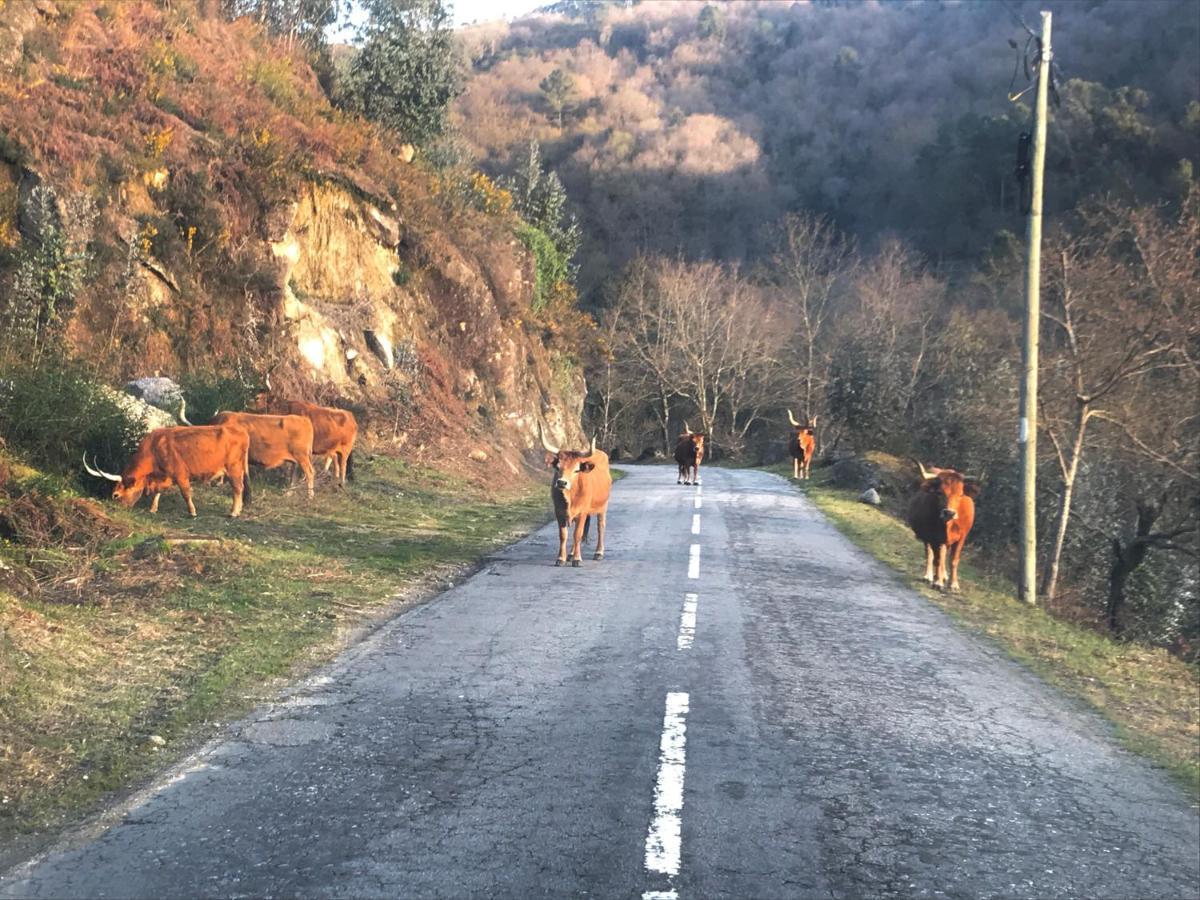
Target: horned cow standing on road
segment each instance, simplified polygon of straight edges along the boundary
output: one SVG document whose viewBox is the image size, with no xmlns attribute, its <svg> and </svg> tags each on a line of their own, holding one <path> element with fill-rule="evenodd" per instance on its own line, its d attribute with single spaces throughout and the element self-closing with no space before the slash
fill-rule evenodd
<svg viewBox="0 0 1200 900">
<path fill-rule="evenodd" d="M 693 433 L 684 422 L 684 431 L 679 437 L 674 456 L 678 466 L 677 484 L 700 484 L 699 468 L 704 456 L 706 435 L 702 433 Z"/>
<path fill-rule="evenodd" d="M 325 458 L 327 471 L 331 460 L 336 467 L 335 475 L 338 482 L 344 486 L 348 478 L 353 478 L 352 455 L 358 428 L 354 415 L 346 410 L 325 407 L 303 401 L 289 400 L 276 400 L 271 396 L 269 387 L 255 399 L 254 406 L 256 412 L 303 416 L 311 421 L 313 429 L 312 457 Z"/>
<path fill-rule="evenodd" d="M 794 479 L 808 479 L 811 462 L 815 449 L 815 429 L 818 417 L 814 417 L 802 424 L 796 420 L 790 408 L 788 412 L 789 421 L 796 431 L 789 439 L 789 453 L 793 459 L 794 471 Z"/>
<path fill-rule="evenodd" d="M 314 439 L 314 429 L 310 418 L 297 415 L 267 415 L 247 413 L 221 412 L 213 418 L 212 425 L 235 424 L 245 428 L 249 435 L 249 461 L 270 470 L 287 462 L 292 462 L 299 466 L 307 481 L 307 492 L 310 499 L 314 496 L 314 472 L 311 458 Z"/>
<path fill-rule="evenodd" d="M 132 507 L 145 493 L 153 494 L 150 511 L 156 514 L 161 493 L 174 486 L 178 486 L 192 518 L 198 515 L 193 501 L 191 485 L 194 481 L 205 482 L 224 475 L 229 477 L 233 491 L 232 517 L 239 516 L 244 502 L 250 501 L 250 486 L 247 476 L 250 438 L 245 428 L 231 424 L 221 425 L 162 428 L 153 431 L 144 438 L 120 476 L 90 467 L 84 455 L 84 465 L 89 474 L 116 482 L 111 497 L 127 507 Z"/>
<path fill-rule="evenodd" d="M 959 591 L 958 567 L 965 540 L 973 525 L 975 511 L 974 498 L 978 496 L 981 489 L 978 480 L 951 469 L 934 467 L 928 470 L 918 461 L 920 481 L 909 506 L 908 521 L 916 537 L 925 544 L 926 554 L 925 580 L 945 591 L 947 576 L 947 556 L 949 556 L 949 590 Z"/>
<path fill-rule="evenodd" d="M 597 547 L 593 559 L 598 560 L 604 559 L 606 518 L 612 482 L 607 454 L 597 449 L 594 437 L 589 452 L 566 451 L 558 449 L 547 442 L 544 433 L 539 433 L 546 452 L 545 457 L 546 465 L 554 470 L 551 486 L 551 495 L 559 528 L 559 547 L 556 566 L 563 566 L 568 559 L 567 548 L 568 529 L 573 521 L 575 525 L 574 538 L 570 556 L 572 566 L 581 567 L 581 545 L 587 534 L 589 517 L 595 515 L 597 522 Z"/>
</svg>

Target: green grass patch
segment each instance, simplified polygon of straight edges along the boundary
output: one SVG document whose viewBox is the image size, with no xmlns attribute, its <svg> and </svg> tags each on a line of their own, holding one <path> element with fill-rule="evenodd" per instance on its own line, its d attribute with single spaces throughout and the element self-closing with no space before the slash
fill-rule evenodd
<svg viewBox="0 0 1200 900">
<path fill-rule="evenodd" d="M 901 582 L 950 614 L 970 630 L 990 638 L 1015 659 L 1073 697 L 1080 698 L 1112 721 L 1123 744 L 1166 768 L 1188 788 L 1194 798 L 1200 797 L 1200 676 L 1197 668 L 1169 654 L 1165 649 L 1117 641 L 1085 627 L 1057 619 L 1040 607 L 1030 608 L 1018 600 L 1012 585 L 990 574 L 971 562 L 980 552 L 968 542 L 960 568 L 961 594 L 940 593 L 923 581 L 924 553 L 906 524 L 886 511 L 858 502 L 857 493 L 831 487 L 826 470 L 815 470 L 809 482 L 795 484 L 852 542 L 893 569 Z M 767 470 L 791 479 L 791 463 L 769 466 Z"/>
<path fill-rule="evenodd" d="M 289 492 L 280 477 L 257 475 L 254 498 L 241 519 L 229 520 L 229 488 L 208 487 L 197 491 L 198 519 L 188 520 L 179 495 L 164 495 L 159 515 L 105 508 L 137 534 L 107 544 L 93 559 L 86 586 L 76 595 L 58 593 L 35 602 L 0 593 L 0 842 L 60 826 L 183 753 L 208 731 L 204 724 L 235 717 L 272 693 L 272 681 L 332 657 L 350 630 L 393 608 L 398 594 L 433 573 L 468 564 L 547 520 L 550 511 L 543 484 L 526 484 L 495 496 L 464 480 L 383 457 L 358 461 L 355 481 L 343 492 L 322 478 L 311 504 L 301 488 Z"/>
</svg>

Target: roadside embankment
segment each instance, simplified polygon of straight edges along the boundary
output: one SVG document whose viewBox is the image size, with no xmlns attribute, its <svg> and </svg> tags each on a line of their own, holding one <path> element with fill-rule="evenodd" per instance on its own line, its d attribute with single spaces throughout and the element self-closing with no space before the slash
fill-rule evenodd
<svg viewBox="0 0 1200 900">
<path fill-rule="evenodd" d="M 289 491 L 283 477 L 257 475 L 254 498 L 241 519 L 227 519 L 228 487 L 197 490 L 198 519 L 188 519 L 178 494 L 164 495 L 159 516 L 66 498 L 106 517 L 119 537 L 86 543 L 71 535 L 58 546 L 40 545 L 35 553 L 61 555 L 62 565 L 35 565 L 13 540 L 0 541 L 0 565 L 35 572 L 40 583 L 0 589 L 0 868 L 37 848 L 53 832 L 177 758 L 217 727 L 272 694 L 284 679 L 327 659 L 370 626 L 454 579 L 483 556 L 543 522 L 550 512 L 543 485 L 528 480 L 502 490 L 381 456 L 362 458 L 347 490 L 335 489 L 327 477 L 318 481 L 317 497 L 309 503 L 302 487 Z"/>
<path fill-rule="evenodd" d="M 1084 626 L 1056 619 L 1042 608 L 1030 608 L 1019 602 L 1011 585 L 988 571 L 979 558 L 980 549 L 967 543 L 960 572 L 963 592 L 955 594 L 938 592 L 923 581 L 924 559 L 922 548 L 904 522 L 889 511 L 858 502 L 859 491 L 839 489 L 831 485 L 829 468 L 820 468 L 808 482 L 792 482 L 855 544 L 893 569 L 902 583 L 937 605 L 970 630 L 987 636 L 1013 657 L 1056 686 L 1087 703 L 1112 721 L 1123 744 L 1169 769 L 1196 797 L 1200 795 L 1200 671 L 1162 648 L 1117 641 Z M 791 481 L 791 462 L 767 468 Z"/>
</svg>

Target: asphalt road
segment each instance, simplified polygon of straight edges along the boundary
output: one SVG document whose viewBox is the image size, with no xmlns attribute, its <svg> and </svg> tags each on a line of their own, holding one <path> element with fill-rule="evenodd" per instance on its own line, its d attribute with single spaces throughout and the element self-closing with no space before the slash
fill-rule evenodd
<svg viewBox="0 0 1200 900">
<path fill-rule="evenodd" d="M 505 550 L 469 581 L 397 619 L 162 780 L 103 834 L 80 839 L 0 879 L 2 897 L 186 897 L 219 896 L 458 897 L 1195 897 L 1200 886 L 1198 812 L 1163 774 L 1118 747 L 1108 726 L 956 626 L 843 539 L 783 480 L 754 471 L 706 470 L 702 491 L 676 485 L 672 467 L 635 468 L 613 493 L 607 560 L 577 569 L 552 567 L 557 542 L 550 527 Z"/>
</svg>

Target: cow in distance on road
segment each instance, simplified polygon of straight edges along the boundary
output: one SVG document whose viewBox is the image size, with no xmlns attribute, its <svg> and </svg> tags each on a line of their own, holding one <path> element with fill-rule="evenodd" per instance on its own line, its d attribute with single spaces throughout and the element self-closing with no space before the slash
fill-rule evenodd
<svg viewBox="0 0 1200 900">
<path fill-rule="evenodd" d="M 554 471 L 551 483 L 551 496 L 559 531 L 559 547 L 555 565 L 564 566 L 568 558 L 567 544 L 569 527 L 574 523 L 573 541 L 569 557 L 573 567 L 581 567 L 581 545 L 586 538 L 591 515 L 597 519 L 597 546 L 593 559 L 600 560 L 604 559 L 607 509 L 611 491 L 612 481 L 607 454 L 596 448 L 595 437 L 588 452 L 562 450 L 549 444 L 539 426 L 539 433 L 545 452 L 545 464 Z"/>
<path fill-rule="evenodd" d="M 945 591 L 948 585 L 950 591 L 959 591 L 958 567 L 965 541 L 973 525 L 975 516 L 975 501 L 982 489 L 979 480 L 950 468 L 926 467 L 919 461 L 915 461 L 921 475 L 908 508 L 908 522 L 915 536 L 925 545 L 926 557 L 925 580 Z"/>
</svg>

